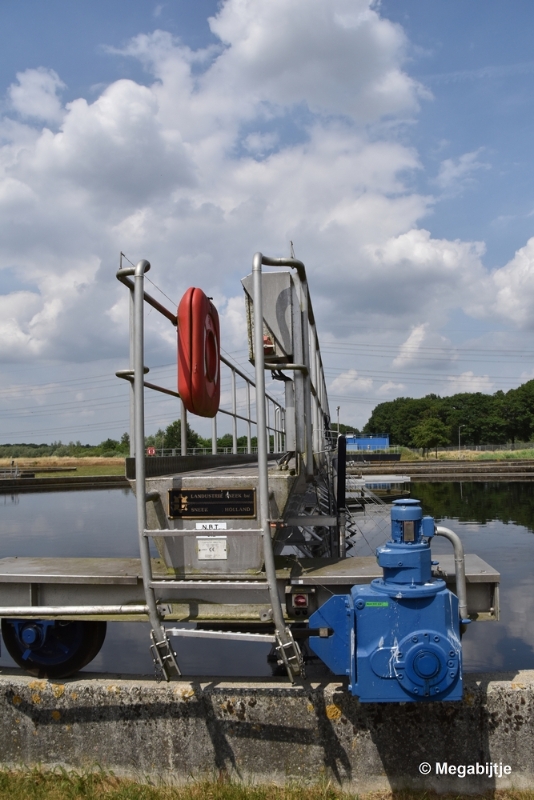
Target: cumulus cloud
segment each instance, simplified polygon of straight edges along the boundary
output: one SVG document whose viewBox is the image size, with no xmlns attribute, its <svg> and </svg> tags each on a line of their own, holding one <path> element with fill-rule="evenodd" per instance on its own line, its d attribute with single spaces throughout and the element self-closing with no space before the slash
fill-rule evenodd
<svg viewBox="0 0 534 800">
<path fill-rule="evenodd" d="M 337 394 L 346 395 L 358 391 L 367 391 L 371 389 L 373 385 L 373 379 L 361 377 L 355 369 L 350 369 L 347 371 L 343 372 L 331 382 L 329 389 L 332 394 Z"/>
<path fill-rule="evenodd" d="M 491 393 L 494 389 L 494 384 L 487 375 L 481 376 L 477 376 L 471 371 L 467 371 L 457 376 L 449 376 L 448 379 L 449 384 L 447 394 L 453 394 L 465 392 L 474 392 Z"/>
<path fill-rule="evenodd" d="M 290 239 L 308 267 L 314 309 L 321 329 L 346 340 L 364 324 L 373 330 L 394 319 L 405 340 L 393 364 L 403 368 L 430 334 L 458 306 L 475 315 L 494 313 L 527 325 L 533 301 L 528 283 L 534 250 L 531 242 L 506 266 L 490 275 L 483 265 L 484 244 L 435 238 L 421 225 L 436 200 L 413 190 L 413 177 L 423 169 L 418 154 L 398 133 L 399 125 L 415 115 L 426 93 L 405 71 L 407 40 L 401 27 L 384 18 L 373 0 L 225 0 L 209 23 L 218 43 L 194 52 L 162 30 L 137 36 L 119 52 L 142 63 L 148 74 L 147 86 L 128 80 L 114 81 L 91 99 L 79 97 L 63 108 L 59 98 L 64 85 L 59 75 L 45 68 L 20 72 L 8 92 L 5 117 L 0 121 L 0 266 L 8 268 L 29 291 L 2 297 L 3 359 L 47 357 L 82 362 L 127 352 L 127 302 L 114 277 L 121 249 L 135 261 L 146 256 L 152 263 L 151 277 L 176 302 L 190 284 L 200 286 L 217 299 L 228 348 L 247 347 L 239 279 L 250 271 L 252 254 L 259 249 L 271 255 L 288 255 Z M 449 190 L 485 166 L 478 151 L 441 164 L 439 189 Z M 343 365 L 330 387 L 336 393 L 372 392 L 374 381 Z M 175 333 L 157 325 L 152 314 L 150 322 L 157 334 L 148 343 L 164 364 L 174 358 Z M 378 393 L 391 395 L 405 385 L 380 378 Z"/>
<path fill-rule="evenodd" d="M 474 182 L 474 172 L 481 170 L 487 170 L 491 168 L 491 164 L 478 160 L 484 148 L 479 148 L 478 150 L 466 153 L 457 158 L 452 158 L 442 161 L 436 181 L 436 183 L 443 192 L 449 196 L 454 196 L 462 191 Z"/>
<path fill-rule="evenodd" d="M 8 90 L 8 98 L 13 109 L 23 117 L 32 118 L 50 123 L 59 123 L 63 119 L 64 111 L 57 94 L 66 86 L 54 70 L 40 67 L 36 69 L 28 69 L 23 72 L 17 73 L 17 83 L 12 84 Z"/>
<path fill-rule="evenodd" d="M 271 0 L 260 5 L 252 0 L 233 0 L 224 4 L 218 14 L 209 21 L 211 29 L 227 47 L 208 79 L 211 87 L 222 87 L 232 83 L 239 94 L 250 95 L 278 106 L 294 106 L 303 103 L 312 111 L 318 113 L 349 115 L 354 119 L 368 122 L 386 115 L 411 113 L 418 108 L 418 95 L 425 91 L 402 70 L 407 40 L 400 27 L 381 17 L 368 0 L 337 0 L 333 4 L 320 0 Z"/>
<path fill-rule="evenodd" d="M 387 381 L 378 388 L 377 393 L 378 395 L 382 396 L 393 393 L 397 394 L 406 388 L 405 384 L 400 383 L 396 383 L 392 381 Z"/>
<path fill-rule="evenodd" d="M 393 367 L 401 367 L 405 366 L 416 359 L 420 348 L 425 339 L 428 326 L 427 322 L 413 328 L 407 340 L 400 347 L 398 356 L 393 360 Z"/>
<path fill-rule="evenodd" d="M 489 313 L 515 322 L 518 326 L 532 328 L 534 324 L 534 237 L 529 239 L 526 245 L 518 250 L 510 261 L 504 266 L 494 271 L 491 276 L 491 283 L 493 291 L 491 304 L 489 308 L 481 306 L 478 310 L 481 317 Z"/>
</svg>

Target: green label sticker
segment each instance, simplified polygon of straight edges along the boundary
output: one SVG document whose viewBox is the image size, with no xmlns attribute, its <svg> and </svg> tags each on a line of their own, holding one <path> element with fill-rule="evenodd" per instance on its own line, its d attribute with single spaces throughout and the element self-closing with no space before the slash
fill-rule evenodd
<svg viewBox="0 0 534 800">
<path fill-rule="evenodd" d="M 367 601 L 366 603 L 366 607 L 388 607 L 389 603 L 386 601 Z"/>
</svg>

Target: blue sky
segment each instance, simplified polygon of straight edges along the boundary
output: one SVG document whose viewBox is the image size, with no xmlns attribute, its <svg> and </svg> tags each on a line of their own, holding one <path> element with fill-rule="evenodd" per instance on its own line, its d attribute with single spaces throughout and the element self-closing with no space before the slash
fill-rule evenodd
<svg viewBox="0 0 534 800">
<path fill-rule="evenodd" d="M 114 279 L 119 251 L 153 262 L 152 280 L 176 302 L 189 285 L 198 284 L 217 299 L 225 349 L 246 365 L 243 307 L 239 279 L 249 271 L 253 253 L 288 254 L 290 240 L 308 269 L 333 408 L 340 404 L 342 421 L 362 427 L 376 403 L 401 396 L 509 389 L 533 377 L 534 223 L 532 4 L 494 0 L 381 0 L 271 0 L 267 5 L 248 0 L 95 1 L 7 0 L 0 5 L 0 308 L 0 441 L 97 441 L 126 431 L 125 390 L 112 375 L 126 360 L 126 298 Z M 153 375 L 174 386 L 174 335 L 156 325 L 148 343 Z M 147 429 L 164 426 L 178 416 L 173 406 L 151 399 Z"/>
</svg>

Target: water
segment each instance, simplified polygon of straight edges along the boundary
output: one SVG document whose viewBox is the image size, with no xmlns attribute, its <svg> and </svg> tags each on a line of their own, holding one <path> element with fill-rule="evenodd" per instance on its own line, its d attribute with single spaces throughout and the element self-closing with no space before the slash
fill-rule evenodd
<svg viewBox="0 0 534 800">
<path fill-rule="evenodd" d="M 534 562 L 534 483 L 450 483 L 434 484 L 412 483 L 411 496 L 421 500 L 424 512 L 456 531 L 463 540 L 466 552 L 474 552 L 501 572 L 501 622 L 472 623 L 464 637 L 464 664 L 467 671 L 534 669 L 534 580 L 531 566 Z M 138 557 L 135 500 L 130 490 L 98 490 L 81 492 L 27 494 L 0 496 L 0 556 L 81 556 Z M 179 652 L 180 663 L 185 675 L 267 676 L 271 672 L 265 660 L 270 647 L 265 645 L 181 640 Z M 143 623 L 109 623 L 106 641 L 99 655 L 84 671 L 129 674 L 154 674 L 148 648 L 148 625 Z M 432 554 L 451 552 L 451 547 L 444 539 L 435 538 Z M 15 666 L 7 653 L 1 652 L 0 668 Z M 373 541 L 368 553 L 380 542 Z"/>
<path fill-rule="evenodd" d="M 0 495 L 0 557 L 25 556 L 48 557 L 139 557 L 135 498 L 129 489 L 113 490 L 76 491 L 12 495 Z M 266 661 L 270 646 L 247 643 L 193 641 L 181 639 L 179 646 L 179 663 L 184 675 L 254 676 L 271 674 Z M 149 649 L 149 624 L 137 623 L 109 623 L 105 642 L 99 654 L 83 671 L 143 675 L 153 675 L 154 671 Z M 0 657 L 0 668 L 16 666 L 3 647 Z"/>
<path fill-rule="evenodd" d="M 476 553 L 501 573 L 499 622 L 472 623 L 463 638 L 464 662 L 467 671 L 478 671 L 534 669 L 534 538 L 534 483 L 470 483 L 412 484 L 411 495 L 421 500 L 424 511 L 436 517 L 440 523 L 456 531 L 463 541 L 465 552 Z M 432 547 L 433 553 L 451 552 L 451 545 L 438 537 Z"/>
</svg>

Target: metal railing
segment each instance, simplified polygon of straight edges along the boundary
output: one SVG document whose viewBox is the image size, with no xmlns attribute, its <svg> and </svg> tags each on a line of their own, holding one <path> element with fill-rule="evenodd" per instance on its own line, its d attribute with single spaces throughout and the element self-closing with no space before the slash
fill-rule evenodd
<svg viewBox="0 0 534 800">
<path fill-rule="evenodd" d="M 230 417 L 231 425 L 232 446 L 229 452 L 236 454 L 241 452 L 254 454 L 258 450 L 252 447 L 252 426 L 257 426 L 257 421 L 252 412 L 256 404 L 254 380 L 228 359 L 220 354 L 222 384 L 224 368 L 229 374 L 231 409 L 219 408 L 218 414 L 212 419 L 211 444 L 211 454 L 229 451 L 225 447 L 222 451 L 218 446 L 218 415 L 223 415 Z M 130 368 L 116 372 L 117 377 L 127 380 L 131 385 L 130 416 L 130 456 L 134 458 L 136 450 L 134 426 L 135 413 L 134 408 L 134 335 L 132 322 L 134 297 L 134 285 L 130 277 L 134 268 L 123 268 L 121 259 L 121 267 L 117 274 L 118 279 L 130 289 Z M 269 452 L 283 452 L 285 445 L 285 408 L 276 398 L 265 392 L 267 447 Z M 174 397 L 180 401 L 181 438 L 180 455 L 187 455 L 190 451 L 187 445 L 187 411 L 177 391 L 144 380 L 143 387 Z M 162 305 L 143 289 L 144 300 L 177 327 L 177 316 Z M 246 446 L 239 448 L 238 443 L 238 421 L 245 423 Z M 168 448 L 174 456 L 178 448 Z M 144 373 L 148 373 L 149 369 L 144 365 Z M 245 397 L 238 399 L 239 392 Z M 274 445 L 271 450 L 271 437 Z M 156 447 L 156 451 L 164 449 Z M 240 388 L 237 381 L 241 382 Z"/>
<path fill-rule="evenodd" d="M 257 252 L 253 260 L 252 276 L 254 300 L 254 322 L 253 341 L 255 381 L 226 358 L 221 357 L 221 362 L 230 373 L 231 410 L 220 408 L 218 413 L 228 415 L 232 422 L 232 451 L 238 453 L 238 421 L 246 424 L 247 452 L 252 451 L 252 426 L 256 425 L 258 474 L 257 493 L 257 529 L 262 535 L 265 578 L 270 600 L 278 653 L 290 676 L 301 673 L 302 661 L 299 648 L 285 622 L 278 590 L 269 509 L 268 460 L 271 435 L 275 451 L 290 450 L 295 457 L 298 470 L 302 462 L 306 478 L 310 479 L 325 466 L 325 450 L 334 448 L 328 435 L 330 426 L 326 386 L 317 333 L 303 263 L 295 259 L 270 259 Z M 151 562 L 146 503 L 155 499 L 146 489 L 144 389 L 148 388 L 179 399 L 179 393 L 146 381 L 143 376 L 149 371 L 144 362 L 144 305 L 145 301 L 177 327 L 177 316 L 144 291 L 144 278 L 151 265 L 145 260 L 139 261 L 137 265 L 125 268 L 121 265 L 116 277 L 129 288 L 130 344 L 130 369 L 118 371 L 117 376 L 130 382 L 130 454 L 135 457 L 137 518 L 142 577 L 148 615 L 150 620 L 153 658 L 168 680 L 172 671 L 181 674 L 159 611 L 156 590 L 159 584 L 153 580 Z M 292 362 L 269 362 L 264 356 L 264 312 L 262 298 L 262 265 L 295 269 L 296 304 L 291 305 L 294 347 Z M 265 391 L 265 369 L 285 383 L 286 407 Z M 187 412 L 181 401 L 181 454 L 187 454 Z M 212 453 L 217 453 L 217 415 L 212 419 Z M 238 378 L 244 389 L 244 414 L 238 403 Z M 291 437 L 287 433 L 287 397 L 291 400 Z M 282 370 L 294 372 L 293 379 L 283 375 Z M 254 405 L 256 420 L 251 416 Z"/>
</svg>

